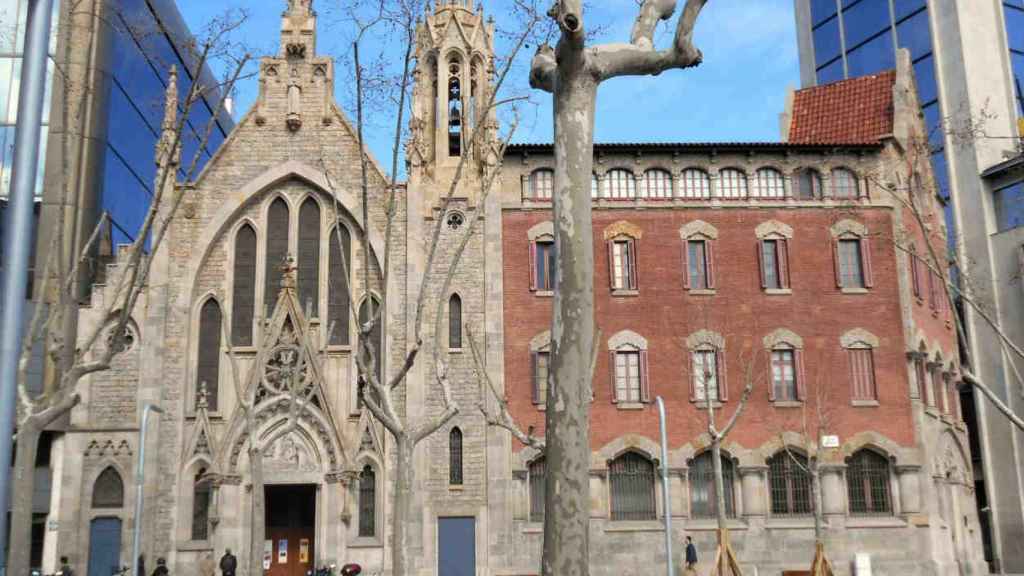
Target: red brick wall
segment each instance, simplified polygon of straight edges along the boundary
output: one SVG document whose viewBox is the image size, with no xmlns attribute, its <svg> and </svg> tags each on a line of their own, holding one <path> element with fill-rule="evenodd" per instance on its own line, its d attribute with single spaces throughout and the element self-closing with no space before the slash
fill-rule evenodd
<svg viewBox="0 0 1024 576">
<path fill-rule="evenodd" d="M 792 330 L 804 339 L 809 406 L 813 406 L 819 385 L 826 391 L 834 431 L 844 439 L 864 430 L 876 431 L 905 446 L 914 442 L 894 250 L 890 242 L 871 243 L 875 287 L 866 295 L 842 295 L 836 287 L 829 227 L 841 217 L 862 221 L 872 231 L 893 229 L 888 209 L 865 209 L 855 212 L 815 209 L 784 210 L 755 209 L 633 210 L 595 211 L 596 316 L 603 335 L 594 382 L 595 400 L 592 409 L 592 447 L 596 449 L 627 432 L 658 438 L 658 416 L 653 405 L 641 411 L 621 411 L 612 404 L 607 339 L 621 330 L 630 329 L 648 339 L 651 394 L 664 396 L 669 417 L 670 446 L 674 449 L 694 440 L 704 429 L 704 417 L 689 401 L 689 357 L 685 341 L 689 334 L 707 328 L 726 337 L 729 396 L 725 414 L 731 414 L 743 387 L 744 358 L 757 351 L 760 378 L 749 407 L 731 439 L 751 449 L 777 436 L 782 429 L 801 430 L 801 409 L 774 408 L 768 400 L 767 366 L 761 338 L 780 327 Z M 511 409 L 519 424 L 543 430 L 544 414 L 531 403 L 530 339 L 549 328 L 551 300 L 530 293 L 528 229 L 550 218 L 546 211 L 506 211 L 504 215 L 505 361 L 506 387 Z M 691 296 L 682 287 L 680 226 L 699 218 L 718 228 L 719 236 L 715 246 L 717 295 Z M 793 295 L 768 297 L 761 290 L 757 259 L 756 226 L 773 218 L 792 227 L 796 233 L 789 247 Z M 607 254 L 602 230 L 622 219 L 644 230 L 638 245 L 639 297 L 612 297 L 609 289 Z M 840 335 L 853 328 L 867 329 L 882 341 L 875 355 L 880 407 L 851 407 L 848 360 L 839 342 Z"/>
</svg>

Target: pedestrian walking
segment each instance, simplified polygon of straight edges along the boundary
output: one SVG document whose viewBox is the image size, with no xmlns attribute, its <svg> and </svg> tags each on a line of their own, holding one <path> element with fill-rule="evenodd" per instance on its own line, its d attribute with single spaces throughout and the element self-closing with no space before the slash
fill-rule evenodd
<svg viewBox="0 0 1024 576">
<path fill-rule="evenodd" d="M 696 575 L 697 573 L 696 567 L 698 563 L 698 559 L 697 550 L 690 536 L 686 536 L 686 540 L 687 542 L 685 555 L 686 565 L 686 575 Z"/>
<path fill-rule="evenodd" d="M 74 572 L 70 566 L 69 558 L 66 556 L 62 556 L 60 559 L 61 567 L 59 572 L 60 576 L 74 576 Z"/>
<path fill-rule="evenodd" d="M 214 560 L 212 552 L 207 552 L 201 558 L 198 565 L 198 576 L 216 576 L 216 564 Z"/>
<path fill-rule="evenodd" d="M 162 557 L 157 559 L 156 563 L 157 565 L 152 574 L 152 576 L 169 576 L 169 570 L 166 565 L 166 560 Z"/>
<path fill-rule="evenodd" d="M 229 547 L 220 561 L 219 565 L 223 576 L 235 576 L 237 568 L 237 560 Z"/>
</svg>

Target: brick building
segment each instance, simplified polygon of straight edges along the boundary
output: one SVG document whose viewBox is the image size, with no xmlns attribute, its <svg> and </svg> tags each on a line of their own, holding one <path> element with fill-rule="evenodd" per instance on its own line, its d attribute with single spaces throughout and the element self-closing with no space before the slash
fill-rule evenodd
<svg viewBox="0 0 1024 576">
<path fill-rule="evenodd" d="M 393 443 L 362 406 L 353 355 L 357 324 L 344 305 L 352 294 L 362 317 L 381 304 L 385 321 L 375 338 L 385 374 L 395 373 L 415 339 L 416 294 L 426 289 L 425 335 L 421 358 L 444 354 L 460 414 L 417 449 L 412 557 L 418 574 L 535 574 L 541 548 L 543 459 L 486 423 L 476 406 L 490 401 L 476 375 L 466 338 L 482 342 L 487 370 L 522 425 L 542 429 L 552 258 L 550 145 L 516 145 L 499 157 L 496 119 L 482 114 L 492 67 L 493 31 L 482 11 L 462 2 L 443 3 L 424 19 L 418 40 L 406 185 L 399 190 L 389 270 L 383 273 L 386 178 L 371 164 L 368 246 L 361 245 L 360 150 L 350 123 L 333 102 L 333 61 L 316 56 L 316 18 L 307 1 L 293 0 L 283 19 L 281 54 L 261 61 L 260 97 L 195 183 L 176 185 L 188 198 L 155 262 L 149 290 L 133 316 L 133 343 L 113 370 L 93 376 L 75 412 L 60 460 L 58 540 L 81 572 L 98 574 L 91 542 L 116 519 L 125 547 L 111 562 L 128 563 L 132 455 L 137 451 L 137 412 L 148 401 L 167 409 L 152 437 L 143 530 L 147 557 L 166 556 L 179 574 L 206 554 L 247 553 L 251 522 L 249 438 L 232 375 L 229 349 L 246 377 L 240 389 L 253 400 L 267 487 L 270 574 L 291 574 L 315 563 L 359 561 L 373 571 L 389 566 Z M 956 398 L 956 340 L 934 279 L 909 254 L 924 241 L 899 203 L 904 144 L 922 131 L 907 61 L 894 72 L 794 94 L 785 144 L 599 144 L 593 190 L 598 314 L 602 340 L 594 384 L 591 495 L 593 573 L 613 574 L 664 561 L 658 469 L 667 465 L 677 536 L 692 535 L 706 556 L 712 552 L 713 506 L 701 404 L 710 401 L 729 414 L 748 379 L 756 382 L 748 411 L 726 445 L 727 504 L 741 561 L 769 574 L 807 566 L 814 547 L 807 478 L 793 462 L 810 457 L 821 461 L 830 554 L 843 574 L 857 552 L 868 552 L 880 574 L 954 574 L 981 566 L 969 457 Z M 397 394 L 404 416 L 414 421 L 442 411 L 430 362 L 417 362 Z M 309 399 L 296 419 L 276 373 L 288 358 L 305 358 Z M 656 396 L 665 398 L 670 416 L 669 462 L 658 462 Z M 467 226 L 476 226 L 449 288 L 436 271 L 446 269 Z M 95 327 L 111 287 L 100 287 L 82 325 Z M 929 196 L 931 240 L 944 246 L 941 212 Z M 424 271 L 434 226 L 441 223 L 435 271 Z M 443 213 L 443 202 L 463 159 L 465 175 Z M 836 438 L 836 448 L 813 449 L 818 435 Z M 297 260 L 294 278 L 278 266 L 288 254 Z M 476 149 L 465 145 L 477 130 L 485 130 Z M 493 194 L 480 192 L 500 167 Z M 363 276 L 364 251 L 369 251 L 369 285 Z"/>
</svg>

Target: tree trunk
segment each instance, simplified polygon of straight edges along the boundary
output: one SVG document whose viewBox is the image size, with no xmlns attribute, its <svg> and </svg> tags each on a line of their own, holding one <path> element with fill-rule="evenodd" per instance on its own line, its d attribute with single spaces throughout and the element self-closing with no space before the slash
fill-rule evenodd
<svg viewBox="0 0 1024 576">
<path fill-rule="evenodd" d="M 413 455 L 415 446 L 413 441 L 407 433 L 396 437 L 396 455 L 394 513 L 392 551 L 392 575 L 397 576 L 404 576 L 410 573 L 409 554 L 412 544 L 410 527 L 416 520 L 414 516 L 416 512 L 414 508 L 413 489 L 415 474 Z"/>
<path fill-rule="evenodd" d="M 824 544 L 824 533 L 823 512 L 819 465 L 815 462 L 810 464 L 811 483 L 814 512 L 814 519 L 815 541 L 820 544 Z"/>
<path fill-rule="evenodd" d="M 33 509 L 32 504 L 34 488 L 34 472 L 39 440 L 41 436 L 42 429 L 29 417 L 22 423 L 18 430 L 15 460 L 15 466 L 12 471 L 13 481 L 11 500 L 10 542 L 8 558 L 8 574 L 28 574 L 30 568 L 31 534 Z"/>
<path fill-rule="evenodd" d="M 252 508 L 250 532 L 249 576 L 263 575 L 263 560 L 265 537 L 266 518 L 265 487 L 263 473 L 263 458 L 262 453 L 257 444 L 254 427 L 251 427 L 249 455 L 250 463 L 252 499 Z"/>
<path fill-rule="evenodd" d="M 721 444 L 720 440 L 713 440 L 712 445 L 713 471 L 714 475 L 715 487 L 717 525 L 720 530 L 727 529 L 727 515 L 725 494 L 724 475 L 721 460 Z"/>
<path fill-rule="evenodd" d="M 555 179 L 554 216 L 556 239 L 557 268 L 552 322 L 552 368 L 546 403 L 546 465 L 543 576 L 575 576 L 589 574 L 589 517 L 590 425 L 589 412 L 592 393 L 592 359 L 594 352 L 594 256 L 590 190 L 592 177 L 594 110 L 597 87 L 594 78 L 584 71 L 581 53 L 567 48 L 565 59 L 577 58 L 577 62 L 562 62 L 554 98 L 555 130 Z"/>
</svg>

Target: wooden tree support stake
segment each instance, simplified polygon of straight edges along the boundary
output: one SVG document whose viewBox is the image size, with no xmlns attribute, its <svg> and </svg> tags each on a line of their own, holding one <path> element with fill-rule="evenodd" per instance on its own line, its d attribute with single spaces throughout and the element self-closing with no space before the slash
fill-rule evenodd
<svg viewBox="0 0 1024 576">
<path fill-rule="evenodd" d="M 825 543 L 819 542 L 816 545 L 816 552 L 810 572 L 812 576 L 834 576 L 833 568 L 825 553 L 824 544 Z"/>
<path fill-rule="evenodd" d="M 732 548 L 728 529 L 718 529 L 718 548 L 716 553 L 715 564 L 709 576 L 744 576 Z"/>
</svg>

